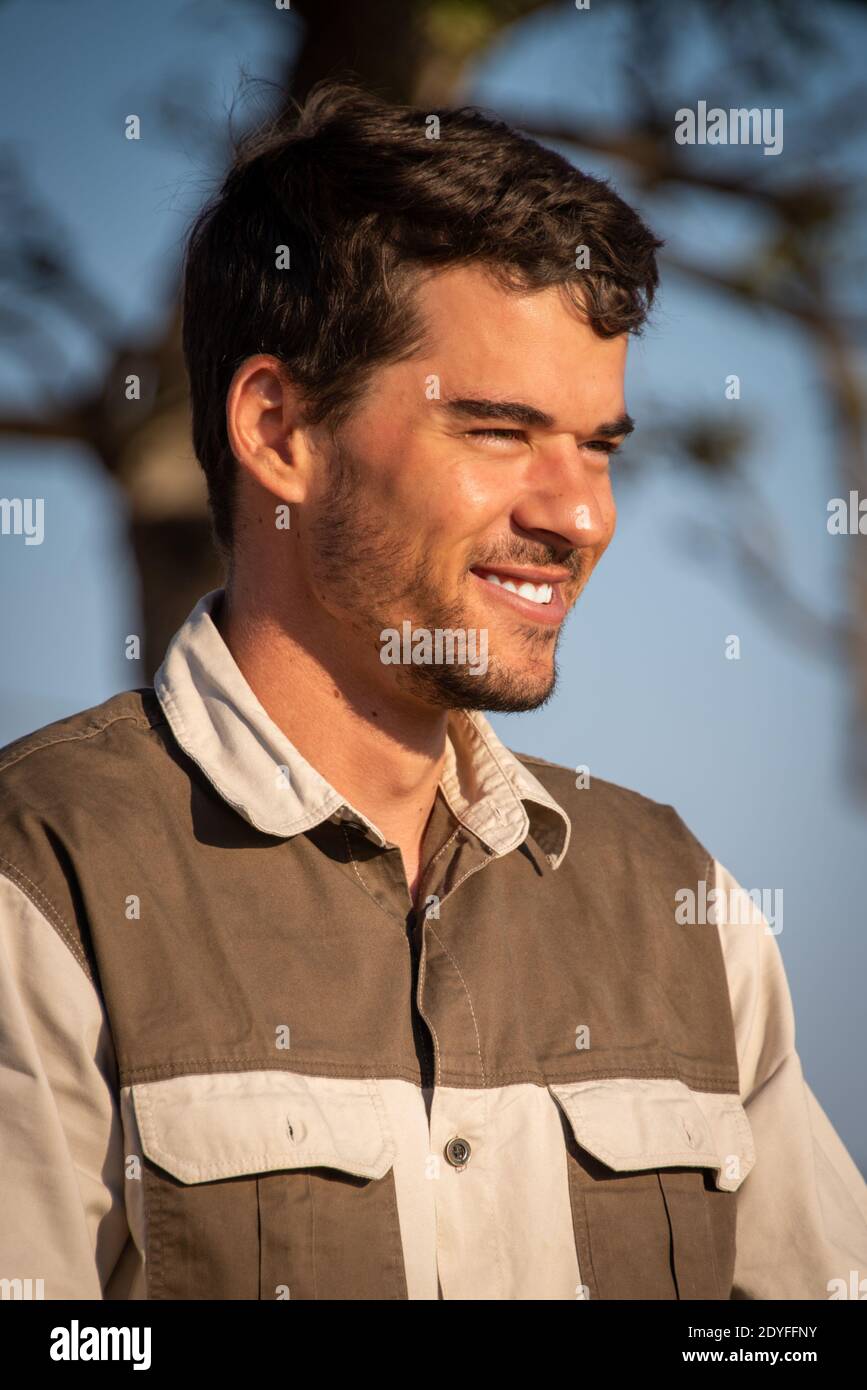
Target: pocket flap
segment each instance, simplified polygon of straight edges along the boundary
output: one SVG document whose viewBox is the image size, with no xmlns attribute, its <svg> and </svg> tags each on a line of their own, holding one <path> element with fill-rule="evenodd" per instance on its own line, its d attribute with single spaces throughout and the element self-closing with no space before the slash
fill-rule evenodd
<svg viewBox="0 0 867 1390">
<path fill-rule="evenodd" d="M 149 1159 L 183 1182 L 189 1184 L 259 1172 L 307 1167 L 330 1167 L 368 1178 L 382 1178 L 391 1167 L 396 1152 L 376 1080 L 314 1077 L 276 1070 L 193 1075 L 135 1085 L 131 1088 L 142 1148 Z"/>
<path fill-rule="evenodd" d="M 694 1091 L 678 1080 L 618 1078 L 548 1086 L 569 1121 L 577 1144 L 617 1172 L 672 1167 L 708 1167 L 716 1172 L 716 1188 L 736 1191 L 755 1163 L 753 1138 L 748 1118 L 736 1094 Z"/>
</svg>

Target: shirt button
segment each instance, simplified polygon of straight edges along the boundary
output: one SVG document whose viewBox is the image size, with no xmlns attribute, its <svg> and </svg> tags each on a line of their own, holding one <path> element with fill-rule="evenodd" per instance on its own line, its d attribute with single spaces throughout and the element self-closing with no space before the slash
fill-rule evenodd
<svg viewBox="0 0 867 1390">
<path fill-rule="evenodd" d="M 448 1162 L 456 1168 L 464 1167 L 468 1163 L 471 1152 L 471 1147 L 467 1141 L 456 1136 L 448 1142 L 445 1148 L 445 1155 Z"/>
</svg>

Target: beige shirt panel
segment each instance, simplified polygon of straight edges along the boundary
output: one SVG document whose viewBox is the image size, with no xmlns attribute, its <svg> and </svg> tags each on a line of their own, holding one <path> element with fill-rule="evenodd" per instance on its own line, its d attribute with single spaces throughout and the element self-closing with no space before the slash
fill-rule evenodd
<svg viewBox="0 0 867 1390">
<path fill-rule="evenodd" d="M 777 937 L 763 914 L 743 912 L 745 894 L 729 871 L 716 861 L 716 888 L 724 893 L 725 921 L 719 925 L 734 1019 L 742 1100 L 753 1134 L 757 1162 L 738 1192 L 737 1250 L 733 1296 L 754 1299 L 823 1299 L 840 1289 L 835 1280 L 850 1282 L 851 1270 L 867 1278 L 867 1185 L 805 1079 L 796 1046 L 793 1006 Z"/>
<path fill-rule="evenodd" d="M 129 1239 L 125 1205 L 122 1128 L 116 1099 L 117 1075 L 110 1033 L 99 995 L 55 929 L 16 885 L 0 875 L 0 1137 L 0 1278 L 42 1280 L 45 1299 L 101 1299 L 112 1278 Z"/>
</svg>

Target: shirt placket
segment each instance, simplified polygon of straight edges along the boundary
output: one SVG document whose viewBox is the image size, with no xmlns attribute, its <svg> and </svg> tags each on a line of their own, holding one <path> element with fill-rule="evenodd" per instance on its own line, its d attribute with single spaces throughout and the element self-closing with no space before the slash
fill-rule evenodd
<svg viewBox="0 0 867 1390">
<path fill-rule="evenodd" d="M 430 1143 L 428 1179 L 433 1181 L 436 1212 L 438 1289 L 440 1298 L 474 1297 L 462 1278 L 459 1254 L 468 1227 L 483 1231 L 492 1248 L 475 1252 L 474 1262 L 485 1267 L 486 1284 L 494 1297 L 501 1296 L 494 1193 L 485 1170 L 487 1097 L 485 1068 L 480 1039 L 473 1038 L 473 1050 L 478 1056 L 478 1069 L 467 1089 L 440 1086 L 444 1057 L 449 1057 L 461 1038 L 467 1044 L 472 1013 L 471 1002 L 456 994 L 457 963 L 447 963 L 437 928 L 443 913 L 456 911 L 460 886 L 498 857 L 456 817 L 439 790 L 422 841 L 422 868 L 416 906 L 412 904 L 399 848 L 388 845 L 361 867 L 366 887 L 384 909 L 404 921 L 411 953 L 413 990 L 412 1015 L 422 1073 L 422 1091 L 429 1097 L 428 1124 Z M 439 957 L 433 979 L 426 968 L 432 943 Z M 479 1221 L 479 1207 L 485 1207 L 485 1218 Z"/>
<path fill-rule="evenodd" d="M 475 1252 L 489 1273 L 487 1288 L 497 1289 L 499 1264 L 493 1194 L 485 1170 L 487 1096 L 481 1040 L 477 1038 L 479 1069 L 476 1089 L 442 1088 L 443 1055 L 448 1056 L 457 1039 L 456 1028 L 466 1028 L 472 1001 L 462 999 L 455 1010 L 454 985 L 460 974 L 458 962 L 450 961 L 448 980 L 441 974 L 443 944 L 437 928 L 442 916 L 458 907 L 455 898 L 462 884 L 497 857 L 452 814 L 440 796 L 426 836 L 423 874 L 420 887 L 415 935 L 420 947 L 416 1007 L 434 1044 L 435 1061 L 429 1117 L 430 1153 L 436 1211 L 438 1289 L 440 1298 L 462 1298 L 475 1296 L 462 1283 L 460 1255 L 468 1228 L 486 1230 L 494 1244 L 490 1250 Z M 432 979 L 427 964 L 432 942 L 440 948 L 438 970 Z M 479 1204 L 487 1210 L 486 1220 L 477 1222 Z M 475 1220 L 468 1222 L 468 1208 L 475 1208 Z"/>
</svg>

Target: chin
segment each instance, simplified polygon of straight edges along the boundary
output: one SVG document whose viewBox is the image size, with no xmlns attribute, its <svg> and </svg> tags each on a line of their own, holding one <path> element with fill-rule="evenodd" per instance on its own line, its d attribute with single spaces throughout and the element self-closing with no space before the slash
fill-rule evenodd
<svg viewBox="0 0 867 1390">
<path fill-rule="evenodd" d="M 494 680 L 487 683 L 482 682 L 483 687 L 476 692 L 472 702 L 468 700 L 463 707 L 498 713 L 516 713 L 532 711 L 543 707 L 553 696 L 555 683 L 552 678 L 543 683 L 537 681 L 524 683 L 512 681 L 506 682 Z"/>
<path fill-rule="evenodd" d="M 554 693 L 557 679 L 556 663 L 542 673 L 536 668 L 525 671 L 499 666 L 475 675 L 464 669 L 448 666 L 413 668 L 415 690 L 430 703 L 443 708 L 459 708 L 501 713 L 518 713 L 538 709 L 547 703 Z"/>
</svg>

